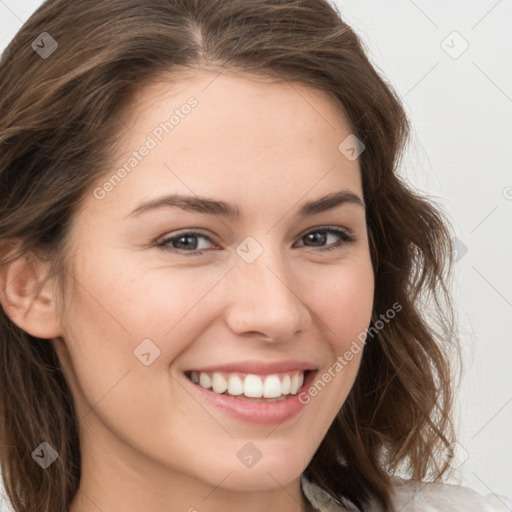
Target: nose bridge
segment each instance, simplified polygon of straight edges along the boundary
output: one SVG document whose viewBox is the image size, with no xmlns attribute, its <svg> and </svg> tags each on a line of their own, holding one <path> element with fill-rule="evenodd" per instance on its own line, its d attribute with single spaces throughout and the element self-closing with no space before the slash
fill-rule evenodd
<svg viewBox="0 0 512 512">
<path fill-rule="evenodd" d="M 292 336 L 296 331 L 304 328 L 307 316 L 307 309 L 298 295 L 296 275 L 281 246 L 277 244 L 270 245 L 270 237 L 266 237 L 266 243 L 260 242 L 250 237 L 238 245 L 235 268 L 231 276 L 235 278 L 232 305 L 229 318 L 232 329 L 237 332 L 252 331 L 258 331 L 273 339 L 280 339 Z"/>
</svg>

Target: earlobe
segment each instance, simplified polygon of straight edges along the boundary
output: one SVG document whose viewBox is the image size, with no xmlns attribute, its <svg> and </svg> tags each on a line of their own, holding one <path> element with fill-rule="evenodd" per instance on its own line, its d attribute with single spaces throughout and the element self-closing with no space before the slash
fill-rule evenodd
<svg viewBox="0 0 512 512">
<path fill-rule="evenodd" d="M 32 336 L 46 339 L 50 339 L 61 335 L 61 325 L 57 314 L 53 287 L 51 280 L 41 286 L 42 280 L 50 268 L 50 263 L 41 261 L 36 257 L 24 256 L 4 264 L 0 269 L 0 302 L 5 312 L 16 325 Z"/>
</svg>

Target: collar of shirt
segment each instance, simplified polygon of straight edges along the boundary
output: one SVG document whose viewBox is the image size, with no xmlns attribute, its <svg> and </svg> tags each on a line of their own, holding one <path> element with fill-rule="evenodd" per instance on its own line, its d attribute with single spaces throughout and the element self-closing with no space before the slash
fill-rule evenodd
<svg viewBox="0 0 512 512">
<path fill-rule="evenodd" d="M 341 502 L 336 499 L 331 495 L 314 483 L 308 480 L 304 473 L 301 476 L 301 484 L 303 493 L 314 509 L 320 512 L 360 512 L 359 508 L 354 505 L 351 501 L 343 497 Z"/>
</svg>

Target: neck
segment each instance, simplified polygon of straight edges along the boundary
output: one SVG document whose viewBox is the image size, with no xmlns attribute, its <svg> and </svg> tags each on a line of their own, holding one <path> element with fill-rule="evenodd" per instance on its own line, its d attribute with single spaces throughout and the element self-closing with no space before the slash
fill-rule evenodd
<svg viewBox="0 0 512 512">
<path fill-rule="evenodd" d="M 213 469 L 208 480 L 192 473 L 185 473 L 147 458 L 141 453 L 127 447 L 118 439 L 107 438 L 104 443 L 88 444 L 82 451 L 82 466 L 80 486 L 71 504 L 69 512 L 95 512 L 99 510 L 113 512 L 138 512 L 142 510 L 150 512 L 219 512 L 240 512 L 313 512 L 313 509 L 303 495 L 299 476 L 285 485 L 279 484 L 279 475 L 265 471 L 263 476 L 257 473 L 257 467 L 252 468 L 254 477 L 249 484 L 245 481 L 240 481 L 241 472 L 238 465 L 239 461 L 234 461 L 233 469 L 225 474 L 219 474 Z"/>
</svg>

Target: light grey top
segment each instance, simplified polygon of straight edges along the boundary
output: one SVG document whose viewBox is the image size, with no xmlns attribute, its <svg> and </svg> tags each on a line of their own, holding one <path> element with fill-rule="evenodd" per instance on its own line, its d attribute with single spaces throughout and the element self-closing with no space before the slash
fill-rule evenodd
<svg viewBox="0 0 512 512">
<path fill-rule="evenodd" d="M 512 496 L 508 496 L 493 494 L 481 495 L 467 487 L 440 482 L 424 482 L 404 479 L 394 476 L 392 480 L 393 484 L 392 505 L 397 512 L 512 512 Z M 304 494 L 315 510 L 322 512 L 380 512 L 375 503 L 370 504 L 368 510 L 361 511 L 349 500 L 345 498 L 341 503 L 332 496 L 315 484 L 309 481 L 303 473 L 301 477 L 301 483 Z"/>
</svg>

